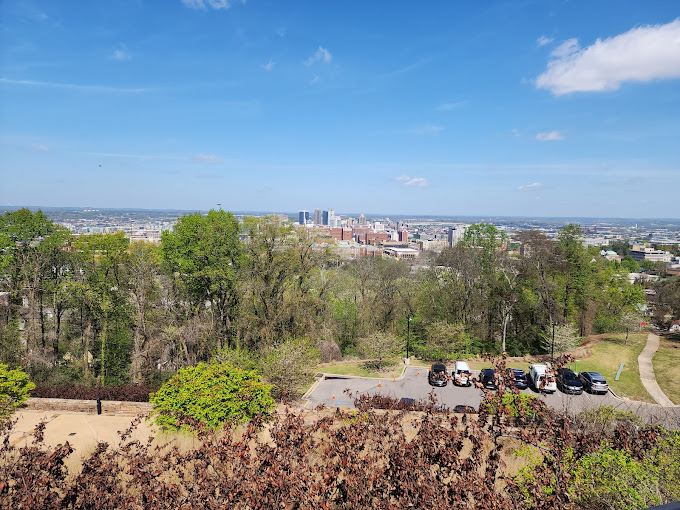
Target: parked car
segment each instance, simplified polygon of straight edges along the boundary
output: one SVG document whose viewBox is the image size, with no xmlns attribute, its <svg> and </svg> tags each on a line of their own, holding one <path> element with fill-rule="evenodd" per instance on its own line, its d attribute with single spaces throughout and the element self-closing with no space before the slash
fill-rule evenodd
<svg viewBox="0 0 680 510">
<path fill-rule="evenodd" d="M 442 387 L 447 385 L 448 379 L 448 374 L 447 369 L 445 365 L 440 363 L 436 363 L 431 366 L 428 373 L 428 381 L 430 385 Z"/>
<path fill-rule="evenodd" d="M 470 368 L 467 362 L 463 361 L 456 361 L 453 372 L 453 384 L 460 386 L 469 386 L 472 384 L 471 377 Z"/>
<path fill-rule="evenodd" d="M 529 381 L 532 387 L 536 391 L 541 391 L 547 393 L 554 393 L 557 389 L 555 377 L 550 367 L 544 364 L 534 364 L 529 367 Z"/>
<path fill-rule="evenodd" d="M 596 372 L 579 372 L 579 378 L 583 385 L 584 390 L 591 393 L 595 393 L 606 394 L 609 390 L 608 384 L 604 378 L 600 373 Z"/>
<path fill-rule="evenodd" d="M 495 374 L 495 370 L 488 368 L 480 371 L 479 378 L 480 382 L 482 383 L 483 387 L 490 389 L 496 389 L 496 383 L 494 378 Z"/>
<path fill-rule="evenodd" d="M 563 368 L 557 371 L 556 380 L 558 389 L 564 393 L 571 394 L 581 394 L 583 391 L 583 385 L 579 379 L 573 371 L 567 368 Z"/>
<path fill-rule="evenodd" d="M 472 406 L 466 405 L 456 405 L 453 410 L 454 413 L 463 413 L 468 414 L 477 412 Z"/>
<path fill-rule="evenodd" d="M 508 375 L 511 379 L 515 387 L 519 389 L 526 389 L 528 386 L 527 376 L 523 370 L 515 368 L 508 368 L 507 371 Z"/>
</svg>

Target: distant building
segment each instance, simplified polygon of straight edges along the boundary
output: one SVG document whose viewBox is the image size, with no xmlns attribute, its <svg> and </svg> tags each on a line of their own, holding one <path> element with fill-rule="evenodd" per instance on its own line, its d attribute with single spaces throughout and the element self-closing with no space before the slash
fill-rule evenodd
<svg viewBox="0 0 680 510">
<path fill-rule="evenodd" d="M 444 248 L 448 247 L 448 241 L 441 239 L 433 239 L 431 240 L 421 240 L 419 244 L 422 251 L 434 251 L 439 252 L 443 250 Z"/>
<path fill-rule="evenodd" d="M 464 232 L 464 227 L 456 226 L 449 228 L 448 233 L 448 247 L 455 247 L 458 243 L 462 237 Z"/>
<path fill-rule="evenodd" d="M 365 215 L 362 212 L 359 217 L 359 225 L 362 226 L 366 226 L 367 223 Z"/>
<path fill-rule="evenodd" d="M 316 208 L 314 212 L 314 224 L 318 226 L 322 225 L 322 213 L 321 209 Z"/>
<path fill-rule="evenodd" d="M 403 242 L 408 242 L 408 231 L 404 230 L 402 230 L 398 232 L 398 241 Z"/>
<path fill-rule="evenodd" d="M 328 226 L 329 224 L 329 212 L 328 210 L 324 210 L 322 214 L 322 223 L 324 226 Z"/>
<path fill-rule="evenodd" d="M 299 224 L 302 225 L 306 225 L 307 222 L 309 218 L 309 212 L 304 210 L 300 210 L 302 211 L 299 211 Z"/>
<path fill-rule="evenodd" d="M 391 257 L 398 259 L 414 259 L 418 257 L 420 252 L 417 250 L 410 248 L 386 247 L 383 251 L 383 255 Z"/>
<path fill-rule="evenodd" d="M 630 251 L 629 253 L 633 259 L 639 262 L 645 260 L 649 260 L 653 262 L 662 262 L 671 263 L 672 256 L 669 252 L 646 247 L 639 245 L 635 245 Z"/>
<path fill-rule="evenodd" d="M 608 260 L 612 260 L 614 261 L 621 262 L 621 256 L 619 255 L 615 252 L 610 250 L 611 251 L 606 251 L 606 253 L 603 249 L 601 252 L 602 256 Z"/>
</svg>

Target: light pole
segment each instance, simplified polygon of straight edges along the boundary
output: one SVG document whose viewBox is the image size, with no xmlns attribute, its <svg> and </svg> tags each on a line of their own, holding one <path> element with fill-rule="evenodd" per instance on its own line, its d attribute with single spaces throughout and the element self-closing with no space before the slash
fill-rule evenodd
<svg viewBox="0 0 680 510">
<path fill-rule="evenodd" d="M 411 317 L 409 314 L 407 317 L 407 343 L 406 350 L 407 348 L 406 355 L 406 364 L 410 363 L 409 362 L 410 339 L 410 327 Z"/>
</svg>

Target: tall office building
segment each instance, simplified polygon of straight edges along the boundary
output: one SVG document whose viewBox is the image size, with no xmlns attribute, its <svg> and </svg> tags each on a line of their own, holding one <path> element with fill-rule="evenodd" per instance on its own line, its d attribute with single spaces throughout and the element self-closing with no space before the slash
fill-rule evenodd
<svg viewBox="0 0 680 510">
<path fill-rule="evenodd" d="M 448 235 L 448 247 L 455 247 L 461 238 L 464 233 L 465 227 L 455 226 L 449 228 Z"/>
<path fill-rule="evenodd" d="M 322 213 L 321 209 L 316 208 L 314 212 L 314 223 L 317 227 L 318 226 L 322 224 Z"/>
<path fill-rule="evenodd" d="M 326 226 L 329 225 L 329 215 L 327 210 L 324 210 L 322 213 L 322 224 Z"/>
<path fill-rule="evenodd" d="M 302 225 L 306 225 L 307 221 L 309 218 L 309 212 L 307 211 L 302 210 L 300 211 L 299 212 L 299 224 Z"/>
<path fill-rule="evenodd" d="M 366 218 L 364 214 L 362 212 L 359 217 L 359 225 L 362 226 L 366 226 Z"/>
</svg>

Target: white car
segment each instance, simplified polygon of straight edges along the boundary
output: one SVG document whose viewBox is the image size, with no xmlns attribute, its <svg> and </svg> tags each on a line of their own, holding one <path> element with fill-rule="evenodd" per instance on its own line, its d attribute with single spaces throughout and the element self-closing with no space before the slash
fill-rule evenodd
<svg viewBox="0 0 680 510">
<path fill-rule="evenodd" d="M 470 368 L 467 362 L 463 361 L 456 361 L 454 366 L 453 373 L 453 381 L 455 385 L 462 386 L 470 386 L 472 382 Z"/>
<path fill-rule="evenodd" d="M 532 386 L 535 391 L 540 391 L 548 393 L 554 393 L 557 391 L 556 378 L 551 368 L 543 364 L 534 364 L 529 367 L 529 379 Z"/>
</svg>

